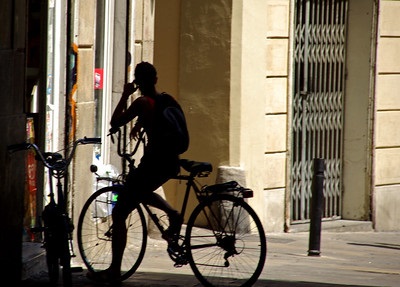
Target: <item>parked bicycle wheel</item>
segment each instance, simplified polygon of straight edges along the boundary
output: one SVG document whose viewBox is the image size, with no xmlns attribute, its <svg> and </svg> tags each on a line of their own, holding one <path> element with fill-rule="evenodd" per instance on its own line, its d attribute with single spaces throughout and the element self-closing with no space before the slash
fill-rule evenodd
<svg viewBox="0 0 400 287">
<path fill-rule="evenodd" d="M 52 229 L 57 231 L 51 234 L 47 231 L 45 233 L 46 239 L 45 243 L 46 251 L 46 260 L 48 269 L 48 273 L 50 284 L 50 286 L 58 286 L 60 268 L 58 267 L 62 266 L 62 279 L 64 287 L 68 287 L 72 286 L 72 279 L 70 259 L 71 257 L 68 238 L 68 234 L 62 234 L 65 230 L 61 228 L 56 229 L 54 228 Z"/>
<path fill-rule="evenodd" d="M 72 285 L 72 279 L 71 260 L 70 243 L 69 239 L 70 235 L 67 231 L 69 227 L 65 226 L 61 231 L 63 232 L 63 237 L 62 241 L 59 241 L 62 246 L 62 250 L 58 251 L 60 252 L 60 264 L 62 267 L 62 272 L 63 286 L 66 287 L 71 287 Z M 65 222 L 65 217 L 64 220 L 64 224 L 67 225 L 68 223 L 69 222 Z"/>
<path fill-rule="evenodd" d="M 44 245 L 46 249 L 46 261 L 48 269 L 48 274 L 51 286 L 55 286 L 58 284 L 60 268 L 59 267 L 61 250 L 60 249 L 63 240 L 62 236 L 63 230 L 62 220 L 58 206 L 53 203 L 49 203 L 44 209 L 42 216 L 44 223 L 44 228 L 42 229 L 44 232 Z"/>
<path fill-rule="evenodd" d="M 58 284 L 59 274 L 59 257 L 57 247 L 57 243 L 53 240 L 48 240 L 46 243 L 46 261 L 48 269 L 48 274 L 51 286 L 55 286 Z"/>
<path fill-rule="evenodd" d="M 258 217 L 252 208 L 242 199 L 226 194 L 218 194 L 205 199 L 197 206 L 190 217 L 187 226 L 186 234 L 188 259 L 193 272 L 200 282 L 206 286 L 250 286 L 255 283 L 262 271 L 265 262 L 267 249 L 265 233 Z"/>
<path fill-rule="evenodd" d="M 92 272 L 104 270 L 110 266 L 112 259 L 112 251 L 111 247 L 112 239 L 112 211 L 122 186 L 111 186 L 100 189 L 90 196 L 83 208 L 78 221 L 78 245 L 81 256 L 88 270 Z M 144 256 L 147 240 L 147 231 L 145 218 L 142 210 L 140 206 L 133 210 L 126 220 L 127 232 L 127 241 L 121 268 L 121 279 L 124 280 L 133 274 L 139 266 Z"/>
</svg>

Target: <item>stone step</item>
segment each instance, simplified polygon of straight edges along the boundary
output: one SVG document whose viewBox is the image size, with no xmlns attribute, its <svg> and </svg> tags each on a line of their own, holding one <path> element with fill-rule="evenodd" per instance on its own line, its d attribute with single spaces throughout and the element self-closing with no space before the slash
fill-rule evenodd
<svg viewBox="0 0 400 287">
<path fill-rule="evenodd" d="M 321 227 L 322 231 L 337 232 L 366 232 L 373 231 L 372 221 L 364 221 L 342 220 L 331 220 L 329 221 L 322 221 Z M 310 228 L 310 223 L 303 223 L 299 224 L 291 224 L 289 232 L 308 232 Z"/>
</svg>

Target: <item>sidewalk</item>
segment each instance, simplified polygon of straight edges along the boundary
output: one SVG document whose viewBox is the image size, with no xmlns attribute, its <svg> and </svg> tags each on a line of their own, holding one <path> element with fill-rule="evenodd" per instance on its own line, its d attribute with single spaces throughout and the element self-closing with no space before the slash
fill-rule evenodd
<svg viewBox="0 0 400 287">
<path fill-rule="evenodd" d="M 375 232 L 371 231 L 343 232 L 334 231 L 322 231 L 321 238 L 321 257 L 311 257 L 307 255 L 308 248 L 309 232 L 304 232 L 271 234 L 267 234 L 267 260 L 259 281 L 253 286 L 286 287 L 337 287 L 342 286 L 353 287 L 358 286 L 381 287 L 386 286 L 395 287 L 400 286 L 400 232 Z M 201 286 L 188 265 L 180 268 L 174 268 L 172 262 L 165 251 L 166 245 L 164 241 L 150 239 L 145 257 L 137 272 L 130 278 L 124 282 L 122 286 L 176 286 L 180 287 Z M 23 282 L 22 286 L 31 287 L 44 286 L 47 281 L 45 270 L 41 274 Z M 87 287 L 96 286 L 107 286 L 92 282 L 85 278 L 85 272 L 73 274 L 74 285 Z"/>
</svg>

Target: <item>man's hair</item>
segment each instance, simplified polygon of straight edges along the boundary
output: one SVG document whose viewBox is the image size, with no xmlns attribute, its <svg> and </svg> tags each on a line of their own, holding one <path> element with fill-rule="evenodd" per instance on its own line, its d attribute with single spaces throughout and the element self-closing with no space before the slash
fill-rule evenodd
<svg viewBox="0 0 400 287">
<path fill-rule="evenodd" d="M 147 62 L 142 62 L 138 64 L 137 63 L 135 70 L 134 75 L 135 73 L 135 80 L 139 82 L 146 82 L 155 81 L 157 77 L 157 72 L 154 66 L 151 64 Z"/>
</svg>

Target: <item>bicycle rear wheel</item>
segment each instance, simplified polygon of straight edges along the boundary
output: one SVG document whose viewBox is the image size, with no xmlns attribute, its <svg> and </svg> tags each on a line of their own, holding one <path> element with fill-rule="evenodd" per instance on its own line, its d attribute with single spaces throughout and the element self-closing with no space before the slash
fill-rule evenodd
<svg viewBox="0 0 400 287">
<path fill-rule="evenodd" d="M 78 245 L 81 256 L 85 264 L 89 271 L 94 272 L 105 270 L 110 266 L 112 259 L 112 250 L 111 246 L 112 240 L 112 211 L 118 195 L 123 186 L 111 186 L 100 189 L 90 196 L 83 208 L 80 215 L 78 223 Z M 144 256 L 147 242 L 147 231 L 145 217 L 140 205 L 131 212 L 126 221 L 127 231 L 127 242 L 123 257 L 121 268 L 121 281 L 129 278 L 138 268 Z"/>
<path fill-rule="evenodd" d="M 70 263 L 71 257 L 69 245 L 69 235 L 64 224 L 62 216 L 58 214 L 55 214 L 56 221 L 57 225 L 48 226 L 45 232 L 46 261 L 47 262 L 49 281 L 50 279 L 50 286 L 57 286 L 59 279 L 60 266 L 62 266 L 62 272 L 63 286 L 68 287 L 72 286 L 71 262 Z"/>
<path fill-rule="evenodd" d="M 44 228 L 42 229 L 44 232 L 44 244 L 46 251 L 46 260 L 48 271 L 48 275 L 50 283 L 50 286 L 55 286 L 58 284 L 60 267 L 60 255 L 62 251 L 60 248 L 60 244 L 62 244 L 62 231 L 63 225 L 61 220 L 62 218 L 59 210 L 57 205 L 53 202 L 52 202 L 45 206 L 42 216 L 44 223 Z"/>
<path fill-rule="evenodd" d="M 188 259 L 191 267 L 195 275 L 202 284 L 206 286 L 250 286 L 255 283 L 262 271 L 265 262 L 267 249 L 265 233 L 258 217 L 252 208 L 242 199 L 226 194 L 219 194 L 206 199 L 197 206 L 190 217 L 187 226 L 186 234 Z"/>
<path fill-rule="evenodd" d="M 46 242 L 46 261 L 48 269 L 48 273 L 50 284 L 50 286 L 55 286 L 58 284 L 59 276 L 59 257 L 56 242 L 52 241 L 50 241 Z"/>
<path fill-rule="evenodd" d="M 63 248 L 60 260 L 60 262 L 62 266 L 63 286 L 66 287 L 71 287 L 72 285 L 72 279 L 71 260 L 71 256 L 69 246 L 69 241 L 67 237 L 66 239 L 63 243 Z"/>
</svg>

